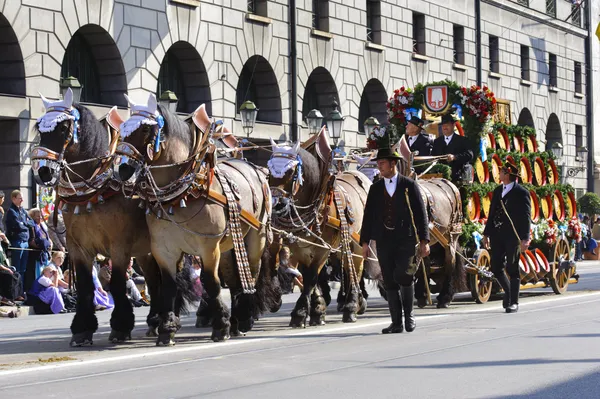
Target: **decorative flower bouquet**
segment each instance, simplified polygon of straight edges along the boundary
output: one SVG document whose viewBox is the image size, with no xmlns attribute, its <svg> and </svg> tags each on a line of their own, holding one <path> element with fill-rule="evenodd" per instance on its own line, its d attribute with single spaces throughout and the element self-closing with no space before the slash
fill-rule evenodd
<svg viewBox="0 0 600 399">
<path fill-rule="evenodd" d="M 568 223 L 568 225 L 566 235 L 567 239 L 572 240 L 576 242 L 580 242 L 582 239 L 582 228 L 579 220 L 577 217 L 573 217 Z"/>
</svg>

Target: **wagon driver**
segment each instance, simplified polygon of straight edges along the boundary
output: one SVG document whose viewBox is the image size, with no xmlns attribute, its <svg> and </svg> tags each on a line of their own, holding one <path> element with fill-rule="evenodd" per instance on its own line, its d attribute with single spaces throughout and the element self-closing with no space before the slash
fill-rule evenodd
<svg viewBox="0 0 600 399">
<path fill-rule="evenodd" d="M 506 161 L 500 172 L 501 185 L 494 190 L 488 221 L 484 230 L 482 243 L 485 249 L 491 244 L 491 265 L 492 271 L 504 291 L 503 306 L 507 314 L 518 312 L 518 303 L 520 284 L 520 271 L 519 262 L 520 254 L 528 249 L 530 241 L 530 233 L 531 201 L 529 191 L 517 183 L 518 169 L 514 163 Z M 511 278 L 509 283 L 506 273 Z M 506 258 L 506 272 L 504 272 L 505 264 Z"/>
<path fill-rule="evenodd" d="M 413 310 L 414 286 L 413 282 L 417 267 L 415 261 L 417 236 L 419 240 L 417 249 L 421 258 L 430 255 L 428 221 L 425 207 L 418 187 L 414 180 L 398 174 L 397 164 L 401 156 L 387 147 L 378 150 L 376 161 L 382 178 L 370 187 L 365 208 L 360 240 L 365 258 L 369 256 L 369 241 L 376 240 L 377 252 L 382 271 L 392 323 L 382 330 L 382 334 L 401 333 L 405 327 L 407 332 L 412 332 L 416 326 Z M 411 209 L 414 216 L 414 225 L 411 216 Z M 403 325 L 403 311 L 405 325 Z"/>
</svg>

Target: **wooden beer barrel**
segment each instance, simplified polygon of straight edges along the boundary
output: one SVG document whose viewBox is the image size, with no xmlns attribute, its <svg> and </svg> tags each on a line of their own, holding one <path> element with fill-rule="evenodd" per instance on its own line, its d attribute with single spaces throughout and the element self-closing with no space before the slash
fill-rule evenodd
<svg viewBox="0 0 600 399">
<path fill-rule="evenodd" d="M 519 164 L 520 174 L 520 181 L 523 182 L 532 183 L 533 175 L 531 165 L 528 158 L 523 156 L 520 160 Z"/>
<path fill-rule="evenodd" d="M 478 193 L 474 192 L 467 198 L 467 216 L 468 220 L 474 222 L 479 220 L 480 216 L 480 208 L 481 210 L 480 202 L 480 198 Z"/>
<path fill-rule="evenodd" d="M 558 170 L 554 161 L 555 160 L 553 160 L 549 158 L 547 162 L 548 162 L 549 169 L 547 171 L 547 180 L 549 184 L 558 184 L 559 179 Z"/>
<path fill-rule="evenodd" d="M 493 133 L 488 133 L 487 138 L 487 148 L 496 149 L 496 141 L 495 137 Z"/>
<path fill-rule="evenodd" d="M 540 203 L 539 208 L 540 206 L 540 216 L 544 218 L 545 219 L 551 219 L 553 214 L 553 201 L 551 196 L 549 195 L 548 195 L 544 197 L 540 199 L 539 198 Z"/>
<path fill-rule="evenodd" d="M 480 157 L 478 157 L 475 162 L 474 167 L 475 176 L 476 180 L 480 183 L 485 183 L 489 181 L 489 171 L 488 162 L 483 162 Z"/>
<path fill-rule="evenodd" d="M 537 195 L 534 190 L 530 190 L 531 206 L 531 220 L 536 223 L 539 219 L 540 215 L 540 211 L 539 200 Z"/>
<path fill-rule="evenodd" d="M 513 147 L 514 151 L 523 153 L 525 152 L 525 148 L 523 140 L 519 137 L 515 136 L 513 138 Z"/>
<path fill-rule="evenodd" d="M 509 150 L 510 148 L 510 141 L 507 134 L 504 130 L 500 129 L 498 132 L 499 136 L 499 140 L 496 141 L 497 148 L 505 150 Z"/>
<path fill-rule="evenodd" d="M 534 161 L 533 167 L 533 171 L 534 183 L 537 186 L 542 186 L 546 184 L 547 180 L 546 173 L 546 169 L 544 165 L 543 160 L 539 157 L 537 157 Z"/>
<path fill-rule="evenodd" d="M 493 196 L 493 192 L 490 192 L 485 196 L 481 198 L 481 216 L 482 216 L 488 219 L 490 210 L 491 202 Z"/>
<path fill-rule="evenodd" d="M 564 220 L 566 215 L 565 202 L 564 198 L 562 194 L 559 190 L 556 190 L 552 196 L 553 202 L 554 213 L 555 213 L 557 220 L 562 221 Z"/>
<path fill-rule="evenodd" d="M 535 136 L 527 136 L 524 141 L 525 143 L 525 147 L 527 152 L 537 152 L 538 150 L 537 140 L 536 140 Z"/>
<path fill-rule="evenodd" d="M 524 254 L 525 259 L 528 263 L 530 270 L 532 274 L 536 275 L 531 277 L 537 279 L 541 271 L 541 268 L 534 255 L 531 250 L 526 250 Z"/>
<path fill-rule="evenodd" d="M 495 183 L 499 184 L 501 183 L 499 174 L 502 167 L 502 162 L 498 154 L 493 154 L 489 162 L 491 167 L 491 172 L 492 178 Z"/>
<path fill-rule="evenodd" d="M 574 193 L 573 192 L 569 192 L 567 197 L 566 199 L 567 217 L 570 219 L 577 217 L 577 204 Z"/>
<path fill-rule="evenodd" d="M 524 255 L 521 253 L 519 257 L 519 261 L 520 273 L 521 283 L 526 283 L 530 281 L 535 275 L 535 273 L 530 269 L 529 264 L 526 259 Z"/>
<path fill-rule="evenodd" d="M 540 272 L 538 273 L 538 277 L 541 278 L 543 277 L 550 272 L 551 268 L 549 263 L 546 257 L 542 251 L 538 248 L 537 248 L 533 251 L 535 256 L 535 257 L 540 267 Z"/>
</svg>

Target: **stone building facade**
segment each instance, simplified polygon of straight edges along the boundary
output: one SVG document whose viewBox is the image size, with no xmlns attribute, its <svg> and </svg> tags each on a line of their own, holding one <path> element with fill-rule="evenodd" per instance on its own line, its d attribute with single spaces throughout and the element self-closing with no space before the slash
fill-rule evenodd
<svg viewBox="0 0 600 399">
<path fill-rule="evenodd" d="M 449 78 L 465 85 L 477 84 L 478 77 L 510 105 L 511 121 L 534 126 L 541 142 L 562 142 L 567 166 L 577 165 L 576 146 L 586 141 L 586 109 L 585 86 L 584 70 L 586 29 L 569 19 L 573 4 L 564 0 L 295 0 L 0 0 L 0 162 L 2 173 L 0 188 L 5 191 L 20 187 L 31 205 L 32 182 L 27 153 L 36 139 L 33 126 L 43 110 L 38 91 L 50 98 L 60 97 L 59 78 L 73 75 L 84 85 L 82 100 L 100 116 L 116 104 L 126 116 L 125 92 L 136 102 L 144 101 L 149 94 L 171 89 L 179 97 L 178 112 L 188 113 L 204 102 L 213 116 L 222 118 L 235 134 L 244 135 L 237 110 L 244 100 L 253 100 L 260 109 L 252 140 L 308 138 L 305 116 L 314 107 L 327 116 L 335 99 L 346 119 L 340 145 L 355 147 L 364 146 L 363 121 L 371 115 L 385 122 L 387 97 L 396 88 Z M 586 187 L 585 172 L 568 181 L 581 189 Z M 296 46 L 291 41 L 290 15 L 296 19 Z M 477 48 L 478 25 L 481 30 L 480 52 Z M 294 47 L 297 55 L 296 69 L 292 64 Z M 293 131 L 294 112 L 299 128 Z"/>
</svg>

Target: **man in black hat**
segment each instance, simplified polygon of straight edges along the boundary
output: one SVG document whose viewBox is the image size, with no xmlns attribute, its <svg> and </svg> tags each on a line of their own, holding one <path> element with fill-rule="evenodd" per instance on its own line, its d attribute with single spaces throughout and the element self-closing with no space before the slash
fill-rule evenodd
<svg viewBox="0 0 600 399">
<path fill-rule="evenodd" d="M 413 152 L 418 151 L 417 156 L 431 156 L 432 147 L 433 143 L 429 136 L 423 133 L 423 129 L 424 121 L 419 118 L 415 116 L 411 116 L 411 118 L 408 122 L 406 126 L 406 130 L 407 142 L 412 153 Z"/>
<path fill-rule="evenodd" d="M 443 135 L 435 139 L 433 144 L 432 155 L 435 156 L 447 155 L 448 162 L 452 169 L 452 180 L 461 180 L 461 176 L 465 167 L 473 158 L 473 152 L 469 145 L 467 138 L 454 133 L 455 120 L 451 114 L 447 114 L 442 117 L 441 124 Z"/>
<path fill-rule="evenodd" d="M 506 161 L 500 172 L 501 185 L 494 190 L 488 220 L 483 235 L 482 243 L 485 249 L 491 244 L 491 265 L 492 271 L 504 291 L 503 305 L 506 313 L 517 312 L 520 283 L 520 271 L 519 262 L 520 254 L 528 249 L 530 241 L 531 198 L 528 190 L 517 183 L 518 169 L 514 163 Z M 506 260 L 506 271 L 510 278 L 510 284 L 504 269 Z"/>
<path fill-rule="evenodd" d="M 389 149 L 379 149 L 376 160 L 382 178 L 371 186 L 368 194 L 362 226 L 360 243 L 363 247 L 363 257 L 369 257 L 369 241 L 376 240 L 378 258 L 382 271 L 392 323 L 382 330 L 383 334 L 403 332 L 403 310 L 406 332 L 412 332 L 416 326 L 413 312 L 414 290 L 413 280 L 417 267 L 415 261 L 417 238 L 419 255 L 423 258 L 429 254 L 429 234 L 427 213 L 419 189 L 415 181 L 397 173 L 397 163 L 401 156 Z"/>
</svg>

